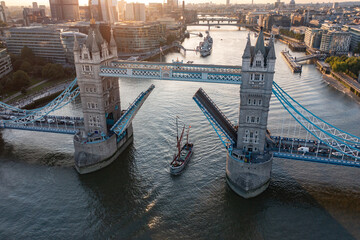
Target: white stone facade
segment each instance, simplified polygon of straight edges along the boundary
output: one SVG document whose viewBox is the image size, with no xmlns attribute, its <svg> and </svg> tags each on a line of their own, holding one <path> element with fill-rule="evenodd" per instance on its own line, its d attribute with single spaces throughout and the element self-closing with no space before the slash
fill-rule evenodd
<svg viewBox="0 0 360 240">
<path fill-rule="evenodd" d="M 112 61 L 117 60 L 117 47 L 113 35 L 109 45 L 103 38 L 95 25 L 90 29 L 87 42 L 80 48 L 76 40 L 74 47 L 74 59 L 76 68 L 78 84 L 80 88 L 80 93 L 85 125 L 85 132 L 81 133 L 83 138 L 87 138 L 91 141 L 104 137 L 108 135 L 108 125 L 112 125 L 114 123 L 120 118 L 121 112 L 119 85 L 117 78 L 103 77 L 100 76 L 100 67 L 108 65 Z"/>
<path fill-rule="evenodd" d="M 240 105 L 239 124 L 237 142 L 237 149 L 242 150 L 245 152 L 250 152 L 263 154 L 264 152 L 269 106 L 269 104 L 272 92 L 272 85 L 274 73 L 275 59 L 274 47 L 272 41 L 269 45 L 269 48 L 265 48 L 263 40 L 262 32 L 261 32 L 257 41 L 255 48 L 251 46 L 249 38 L 243 57 L 242 70 L 242 84 L 240 92 L 241 100 Z"/>
</svg>

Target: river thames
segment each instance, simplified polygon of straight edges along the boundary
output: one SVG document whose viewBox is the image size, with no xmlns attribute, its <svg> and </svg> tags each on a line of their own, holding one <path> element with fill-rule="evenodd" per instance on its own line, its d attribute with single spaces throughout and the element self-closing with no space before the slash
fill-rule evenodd
<svg viewBox="0 0 360 240">
<path fill-rule="evenodd" d="M 191 97 L 201 86 L 235 124 L 239 113 L 239 86 L 235 85 L 148 80 L 120 79 L 122 108 L 127 108 L 140 92 L 145 90 L 153 83 L 156 87 L 134 119 L 134 141 L 122 155 L 110 166 L 98 172 L 87 175 L 78 175 L 73 166 L 73 136 L 8 130 L 3 130 L 0 151 L 0 239 L 226 239 L 360 239 L 360 169 L 274 158 L 272 176 L 269 188 L 258 197 L 246 200 L 236 195 L 226 184 L 225 173 L 226 151 L 212 128 Z M 277 41 L 276 48 L 277 57 L 274 80 L 293 97 L 310 110 L 332 124 L 360 137 L 360 106 L 358 102 L 326 84 L 314 65 L 304 65 L 301 75 L 292 73 L 279 52 L 287 46 Z M 168 53 L 165 58 L 169 62 L 177 59 L 196 63 L 240 65 L 248 32 L 224 27 L 210 30 L 214 41 L 213 53 L 205 59 L 189 51 L 185 57 L 178 53 Z M 175 115 L 191 126 L 190 138 L 195 144 L 195 153 L 182 175 L 174 177 L 169 174 L 169 165 L 175 150 L 176 140 Z M 278 133 L 284 111 L 273 95 L 271 102 L 268 128 L 274 134 Z M 79 99 L 56 114 L 82 116 Z M 182 44 L 186 47 L 194 49 L 201 39 L 193 36 Z M 204 28 L 194 28 L 190 31 L 204 33 Z M 251 33 L 253 46 L 256 41 Z M 304 53 L 295 53 L 298 57 Z"/>
</svg>

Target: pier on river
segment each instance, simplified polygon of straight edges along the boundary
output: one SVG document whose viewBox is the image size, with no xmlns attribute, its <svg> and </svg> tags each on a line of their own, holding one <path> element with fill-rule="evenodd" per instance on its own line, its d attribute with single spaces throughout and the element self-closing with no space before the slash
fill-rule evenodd
<svg viewBox="0 0 360 240">
<path fill-rule="evenodd" d="M 295 62 L 296 58 L 295 59 L 290 55 L 289 51 L 285 51 L 285 50 L 281 52 L 282 55 L 291 69 L 294 73 L 301 73 L 302 69 L 302 66 Z"/>
</svg>

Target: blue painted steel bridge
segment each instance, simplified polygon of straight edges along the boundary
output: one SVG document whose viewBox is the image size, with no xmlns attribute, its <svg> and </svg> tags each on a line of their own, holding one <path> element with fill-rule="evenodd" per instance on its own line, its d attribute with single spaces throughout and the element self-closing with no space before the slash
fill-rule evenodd
<svg viewBox="0 0 360 240">
<path fill-rule="evenodd" d="M 267 143 L 267 151 L 276 157 L 297 160 L 355 167 L 360 167 L 360 138 L 344 131 L 332 125 L 308 110 L 283 90 L 275 81 L 273 87 L 273 94 L 300 129 L 306 132 L 306 139 L 302 139 L 285 135 L 287 131 L 282 123 L 280 136 L 273 136 L 268 130 Z M 180 62 L 167 63 L 145 62 L 115 61 L 106 66 L 102 66 L 100 75 L 106 77 L 150 79 L 215 83 L 236 84 L 241 85 L 241 67 L 237 66 L 215 65 L 187 64 Z M 17 108 L 0 102 L 0 128 L 69 134 L 75 134 L 84 127 L 84 119 L 79 117 L 63 116 L 53 116 L 53 112 L 63 107 L 75 99 L 80 94 L 75 79 L 60 95 L 44 107 L 28 110 Z M 220 140 L 229 153 L 233 155 L 233 149 L 236 143 L 237 133 L 237 127 L 222 112 L 210 98 L 203 89 L 198 89 L 193 98 L 218 135 Z M 110 129 L 114 134 L 121 135 L 133 119 L 140 108 L 155 86 L 151 85 L 146 91 L 141 93 Z"/>
</svg>

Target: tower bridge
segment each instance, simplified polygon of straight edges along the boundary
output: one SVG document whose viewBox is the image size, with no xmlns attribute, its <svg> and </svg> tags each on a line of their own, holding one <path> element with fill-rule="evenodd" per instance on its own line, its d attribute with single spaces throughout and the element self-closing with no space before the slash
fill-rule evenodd
<svg viewBox="0 0 360 240">
<path fill-rule="evenodd" d="M 212 16 L 210 17 L 198 17 L 194 22 L 185 24 L 188 26 L 208 26 L 210 30 L 211 25 L 212 26 L 236 26 L 240 28 L 241 27 L 257 27 L 255 26 L 257 25 L 253 24 L 242 23 L 238 17 L 218 17 Z"/>
<path fill-rule="evenodd" d="M 263 32 L 260 31 L 256 44 L 252 47 L 249 36 L 242 58 L 242 66 L 187 64 L 181 62 L 165 63 L 118 61 L 116 45 L 112 31 L 109 43 L 104 40 L 95 24 L 92 22 L 87 43 L 80 47 L 75 37 L 74 55 L 77 77 L 60 95 L 48 104 L 37 109 L 27 110 L 8 105 L 0 102 L 0 128 L 69 134 L 74 134 L 75 167 L 80 174 L 94 172 L 112 163 L 133 140 L 132 121 L 141 107 L 154 89 L 154 84 L 139 95 L 127 109 L 121 110 L 118 78 L 154 79 L 172 81 L 188 81 L 233 84 L 241 85 L 240 92 L 240 107 L 238 125 L 233 124 L 201 88 L 196 92 L 193 98 L 217 134 L 227 151 L 226 162 L 226 178 L 229 186 L 238 194 L 246 198 L 257 196 L 266 189 L 270 181 L 273 157 L 355 167 L 360 167 L 360 138 L 333 126 L 305 108 L 288 94 L 273 80 L 276 60 L 273 39 L 269 40 L 269 45 L 265 48 Z M 272 95 L 277 99 L 291 118 L 295 127 L 294 134 L 302 130 L 306 132 L 306 139 L 297 136 L 290 136 L 285 124 L 280 122 L 281 132 L 279 136 L 272 136 L 267 127 L 270 99 Z M 83 117 L 55 116 L 54 112 L 71 102 L 79 95 L 81 99 Z"/>
</svg>

